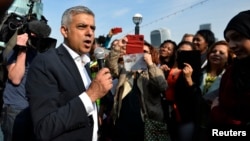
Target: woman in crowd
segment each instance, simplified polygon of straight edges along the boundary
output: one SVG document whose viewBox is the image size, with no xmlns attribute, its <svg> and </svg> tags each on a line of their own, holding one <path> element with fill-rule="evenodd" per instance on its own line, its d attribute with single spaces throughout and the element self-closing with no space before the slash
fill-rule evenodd
<svg viewBox="0 0 250 141">
<path fill-rule="evenodd" d="M 195 35 L 193 39 L 193 42 L 195 46 L 196 50 L 199 50 L 201 54 L 201 67 L 202 69 L 206 66 L 207 62 L 207 52 L 210 46 L 215 42 L 215 38 L 214 34 L 211 30 L 201 29 L 203 30 L 198 30 Z"/>
<path fill-rule="evenodd" d="M 170 135 L 172 141 L 193 141 L 195 138 L 195 119 L 197 110 L 196 109 L 196 99 L 201 93 L 199 86 L 199 82 L 200 72 L 199 74 L 200 66 L 200 53 L 194 49 L 194 45 L 190 42 L 184 41 L 178 45 L 177 50 L 177 54 L 174 65 L 170 70 L 170 72 L 167 78 L 168 86 L 166 93 L 166 98 L 170 105 L 169 107 L 170 117 L 170 121 L 168 122 Z M 193 56 L 188 57 L 195 57 L 198 59 L 191 60 L 194 62 L 188 62 L 188 60 L 184 60 L 184 64 L 179 62 L 182 58 L 187 56 L 181 56 L 181 52 L 187 52 L 192 53 Z"/>
<path fill-rule="evenodd" d="M 126 46 L 127 38 L 125 37 L 124 39 L 120 40 L 118 45 L 113 47 L 106 61 L 107 66 L 109 67 L 113 76 L 118 78 L 118 82 L 115 94 L 113 111 L 112 111 L 114 123 L 114 141 L 144 141 L 144 118 L 141 113 L 142 113 L 142 106 L 145 102 L 145 108 L 148 114 L 149 118 L 153 119 L 157 121 L 164 121 L 164 116 L 162 107 L 161 102 L 161 92 L 166 91 L 167 85 L 164 75 L 162 71 L 158 66 L 159 62 L 159 56 L 156 49 L 153 46 L 146 42 L 144 42 L 143 51 L 144 49 L 144 59 L 147 65 L 147 70 L 127 71 L 125 70 L 124 66 L 118 64 L 119 58 L 121 59 L 122 55 L 126 54 Z"/>
<path fill-rule="evenodd" d="M 213 129 L 217 129 L 220 131 L 242 131 L 241 134 L 237 134 L 236 136 L 249 136 L 250 130 L 249 131 L 250 114 L 249 110 L 250 110 L 250 64 L 250 10 L 246 11 L 243 11 L 239 13 L 230 20 L 224 31 L 224 36 L 226 40 L 229 44 L 230 48 L 235 53 L 236 57 L 232 64 L 227 69 L 222 78 L 219 93 L 219 97 L 214 100 L 211 107 L 212 108 L 211 115 L 212 115 Z"/>
<path fill-rule="evenodd" d="M 175 54 L 177 45 L 174 41 L 170 40 L 165 40 L 160 46 L 159 55 L 160 53 L 160 64 L 161 64 L 160 68 L 164 71 L 165 77 L 167 77 L 170 69 L 174 64 L 175 58 Z"/>
<path fill-rule="evenodd" d="M 233 54 L 229 47 L 228 43 L 225 41 L 218 41 L 211 46 L 208 51 L 207 58 L 208 62 L 206 67 L 205 68 L 202 73 L 200 88 L 202 92 L 202 98 L 200 102 L 201 111 L 197 113 L 199 114 L 198 120 L 199 126 L 198 132 L 199 130 L 199 140 L 201 141 L 205 141 L 207 140 L 210 133 L 209 127 L 211 123 L 210 122 L 210 109 L 212 101 L 217 97 L 219 93 L 219 89 L 221 78 L 225 71 L 227 66 L 232 63 L 233 58 Z"/>
</svg>

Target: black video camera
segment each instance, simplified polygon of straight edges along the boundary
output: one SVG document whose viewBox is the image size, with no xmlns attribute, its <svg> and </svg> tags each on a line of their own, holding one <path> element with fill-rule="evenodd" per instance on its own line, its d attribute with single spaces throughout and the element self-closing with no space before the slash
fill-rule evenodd
<svg viewBox="0 0 250 141">
<path fill-rule="evenodd" d="M 46 50 L 51 47 L 55 47 L 56 45 L 56 40 L 48 37 L 51 32 L 51 28 L 47 25 L 47 20 L 43 17 L 41 21 L 37 19 L 35 14 L 30 15 L 22 16 L 19 15 L 15 13 L 9 13 L 11 14 L 6 16 L 8 16 L 6 21 L 4 22 L 2 27 L 0 31 L 0 41 L 7 43 L 17 30 L 18 30 L 18 34 L 28 33 L 29 37 L 28 47 L 32 47 L 37 49 L 40 53 Z"/>
<path fill-rule="evenodd" d="M 26 16 L 21 16 L 15 13 L 11 13 L 7 15 L 6 15 L 5 19 L 2 24 L 3 24 L 1 29 L 0 30 L 0 41 L 4 42 L 5 43 L 9 42 L 10 38 L 14 35 L 15 32 L 19 32 L 16 34 L 20 34 L 27 33 L 29 36 L 28 47 L 32 47 L 36 49 L 40 52 L 44 52 L 45 51 L 49 48 L 57 46 L 56 45 L 56 39 L 50 38 L 49 37 L 51 30 L 50 26 L 47 24 L 47 20 L 43 15 L 39 21 L 36 15 L 37 14 L 32 13 L 32 9 L 34 4 L 34 1 L 29 1 L 31 2 L 30 7 L 29 12 Z"/>
</svg>

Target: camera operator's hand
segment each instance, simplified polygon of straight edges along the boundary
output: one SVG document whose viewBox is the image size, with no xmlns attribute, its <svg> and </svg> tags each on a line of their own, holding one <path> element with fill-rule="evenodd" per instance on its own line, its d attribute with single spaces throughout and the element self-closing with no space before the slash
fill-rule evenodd
<svg viewBox="0 0 250 141">
<path fill-rule="evenodd" d="M 87 94 L 90 98 L 92 102 L 96 101 L 97 99 L 101 98 L 108 93 L 108 92 L 113 86 L 112 75 L 111 77 L 110 70 L 107 68 L 102 68 L 96 75 L 96 76 L 90 85 L 86 92 Z"/>
<path fill-rule="evenodd" d="M 27 46 L 27 42 L 29 38 L 27 33 L 22 34 L 18 35 L 17 36 L 17 43 L 16 44 L 21 47 L 26 47 Z"/>
<path fill-rule="evenodd" d="M 28 38 L 28 34 L 26 33 L 18 35 L 17 34 L 17 39 L 16 44 L 19 48 L 19 53 L 18 51 L 17 57 L 15 62 L 10 64 L 7 66 L 8 74 L 8 78 L 13 84 L 18 85 L 20 84 L 24 76 L 25 72 L 25 68 L 26 52 L 27 47 L 26 49 Z"/>
</svg>

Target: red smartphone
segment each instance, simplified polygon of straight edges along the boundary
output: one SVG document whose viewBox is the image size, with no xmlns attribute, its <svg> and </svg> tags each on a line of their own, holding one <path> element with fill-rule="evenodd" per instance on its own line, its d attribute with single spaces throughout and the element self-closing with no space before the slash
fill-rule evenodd
<svg viewBox="0 0 250 141">
<path fill-rule="evenodd" d="M 143 53 L 144 37 L 143 35 L 126 35 L 126 36 L 128 40 L 126 47 L 126 54 L 132 54 L 139 53 Z"/>
<path fill-rule="evenodd" d="M 112 28 L 112 32 L 113 34 L 117 34 L 122 32 L 122 28 L 120 27 L 114 27 L 116 28 Z"/>
</svg>

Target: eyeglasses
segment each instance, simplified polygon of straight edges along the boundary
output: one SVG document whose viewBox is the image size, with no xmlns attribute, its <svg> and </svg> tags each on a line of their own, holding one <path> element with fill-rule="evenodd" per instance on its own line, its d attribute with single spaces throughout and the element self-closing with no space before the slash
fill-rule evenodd
<svg viewBox="0 0 250 141">
<path fill-rule="evenodd" d="M 146 53 L 150 54 L 150 52 L 146 50 L 143 50 L 144 53 Z"/>
<path fill-rule="evenodd" d="M 123 44 L 127 44 L 127 43 L 123 38 L 122 41 Z"/>
</svg>

